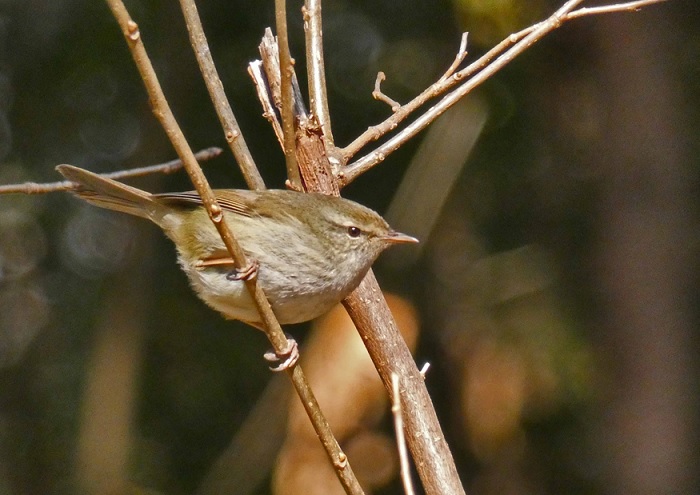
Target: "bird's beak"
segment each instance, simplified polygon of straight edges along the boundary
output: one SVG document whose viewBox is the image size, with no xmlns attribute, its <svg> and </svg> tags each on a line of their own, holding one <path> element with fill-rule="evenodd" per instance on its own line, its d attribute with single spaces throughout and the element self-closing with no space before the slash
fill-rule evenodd
<svg viewBox="0 0 700 495">
<path fill-rule="evenodd" d="M 387 242 L 392 244 L 409 243 L 418 243 L 419 240 L 411 236 L 391 230 L 381 238 Z"/>
</svg>

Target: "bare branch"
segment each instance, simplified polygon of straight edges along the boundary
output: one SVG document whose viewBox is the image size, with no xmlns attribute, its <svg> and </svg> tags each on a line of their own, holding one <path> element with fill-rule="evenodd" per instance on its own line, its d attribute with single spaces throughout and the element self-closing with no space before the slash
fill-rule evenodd
<svg viewBox="0 0 700 495">
<path fill-rule="evenodd" d="M 546 20 L 512 35 L 505 39 L 481 58 L 464 69 L 445 79 L 439 80 L 410 102 L 404 105 L 382 123 L 369 129 L 341 151 L 345 161 L 371 141 L 377 139 L 393 129 L 412 112 L 432 98 L 441 94 L 455 85 L 466 77 L 474 75 L 396 135 L 367 155 L 353 163 L 346 165 L 339 175 L 342 188 L 363 173 L 382 161 L 391 153 L 426 127 L 451 106 L 486 80 L 539 40 L 562 25 L 565 21 L 589 15 L 636 10 L 642 6 L 667 1 L 665 0 L 644 0 L 594 8 L 574 10 L 583 0 L 569 0 Z"/>
<path fill-rule="evenodd" d="M 404 486 L 404 493 L 407 495 L 414 495 L 415 491 L 413 485 L 410 469 L 410 464 L 408 455 L 404 430 L 402 409 L 401 404 L 401 399 L 399 391 L 399 377 L 396 373 L 392 373 L 392 406 L 391 410 L 393 415 L 396 440 L 399 454 L 401 478 Z"/>
<path fill-rule="evenodd" d="M 512 34 L 503 40 L 481 57 L 464 69 L 455 74 L 454 78 L 456 82 L 472 75 L 487 65 L 501 53 L 537 28 L 541 24 L 539 23 Z M 578 9 L 571 12 L 562 17 L 562 22 L 590 15 L 609 13 L 615 12 L 634 11 L 646 5 L 663 2 L 667 0 L 641 0 L 627 3 L 606 6 Z M 454 85 L 450 84 L 448 88 Z"/>
<path fill-rule="evenodd" d="M 281 105 L 280 109 L 284 134 L 284 150 L 288 180 L 293 188 L 301 189 L 302 185 L 295 152 L 295 143 L 294 106 L 292 83 L 293 73 L 293 60 L 291 56 L 288 41 L 286 13 L 286 0 L 275 0 L 275 13 L 278 41 L 281 84 Z"/>
<path fill-rule="evenodd" d="M 282 106 L 281 85 L 281 72 L 279 64 L 279 51 L 277 39 L 273 34 L 271 28 L 266 28 L 260 44 L 258 48 L 261 55 L 265 78 L 262 82 L 269 90 L 275 112 L 279 112 Z M 283 135 L 280 141 L 282 145 L 282 149 L 284 149 L 283 140 Z"/>
<path fill-rule="evenodd" d="M 227 143 L 237 161 L 249 188 L 256 190 L 265 190 L 265 184 L 255 164 L 227 98 L 222 83 L 215 66 L 201 23 L 194 0 L 180 0 L 181 7 L 186 23 L 191 43 L 207 88 L 223 129 Z"/>
<path fill-rule="evenodd" d="M 74 188 L 75 184 L 69 181 L 61 181 L 50 183 L 41 183 L 29 182 L 18 184 L 0 185 L 0 194 L 12 194 L 16 193 L 25 194 L 41 194 L 59 191 L 66 191 Z M 161 164 L 136 168 L 103 174 L 100 175 L 108 178 L 119 180 L 147 175 L 157 173 L 169 174 L 179 170 L 183 167 L 183 162 L 179 159 L 175 159 Z M 223 150 L 217 147 L 211 147 L 195 153 L 195 157 L 198 162 L 207 161 L 219 156 Z"/>
<path fill-rule="evenodd" d="M 307 76 L 309 81 L 310 105 L 312 113 L 320 124 L 325 143 L 329 147 L 335 146 L 331 126 L 331 118 L 329 110 L 325 76 L 322 30 L 321 0 L 306 0 L 303 10 L 306 44 Z"/>
</svg>

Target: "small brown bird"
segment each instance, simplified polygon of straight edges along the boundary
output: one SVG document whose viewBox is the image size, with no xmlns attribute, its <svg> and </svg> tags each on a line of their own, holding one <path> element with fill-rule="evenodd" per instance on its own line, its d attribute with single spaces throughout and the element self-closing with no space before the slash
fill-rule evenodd
<svg viewBox="0 0 700 495">
<path fill-rule="evenodd" d="M 346 296 L 357 286 L 381 252 L 391 244 L 419 242 L 414 238 L 394 231 L 379 214 L 350 200 L 313 193 L 301 193 L 283 190 L 256 191 L 224 189 L 214 191 L 229 226 L 249 259 L 257 261 L 257 282 L 268 297 L 275 314 L 281 324 L 298 323 L 313 319 L 325 313 Z M 262 325 L 260 317 L 240 273 L 235 271 L 231 258 L 196 192 L 153 194 L 69 165 L 61 165 L 56 168 L 65 178 L 79 185 L 72 192 L 93 205 L 149 219 L 159 226 L 176 245 L 180 264 L 200 298 L 227 318 L 240 320 L 257 327 Z"/>
</svg>

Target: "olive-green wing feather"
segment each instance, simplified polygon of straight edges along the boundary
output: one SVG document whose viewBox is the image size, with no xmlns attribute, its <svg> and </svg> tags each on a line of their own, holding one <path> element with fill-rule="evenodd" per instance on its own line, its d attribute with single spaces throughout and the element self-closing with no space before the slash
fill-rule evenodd
<svg viewBox="0 0 700 495">
<path fill-rule="evenodd" d="M 253 191 L 241 190 L 213 190 L 214 194 L 222 209 L 245 216 L 252 216 L 253 209 L 251 206 L 257 195 Z M 193 207 L 202 205 L 202 201 L 197 192 L 193 191 L 188 192 L 157 194 L 153 195 L 154 199 L 163 205 L 183 207 L 189 205 Z"/>
</svg>

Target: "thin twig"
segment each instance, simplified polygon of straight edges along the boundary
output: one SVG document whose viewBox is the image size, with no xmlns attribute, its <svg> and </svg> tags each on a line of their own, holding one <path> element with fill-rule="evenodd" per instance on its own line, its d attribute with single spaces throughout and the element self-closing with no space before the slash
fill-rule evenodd
<svg viewBox="0 0 700 495">
<path fill-rule="evenodd" d="M 462 80 L 486 66 L 490 62 L 500 53 L 530 32 L 533 28 L 528 28 L 515 35 L 511 35 L 466 68 L 461 71 L 453 73 L 455 65 L 461 63 L 461 53 L 466 57 L 466 52 L 462 50 L 463 44 L 466 51 L 466 34 L 463 34 L 458 53 L 451 65 L 439 80 L 427 88 L 412 100 L 402 106 L 383 122 L 369 128 L 345 147 L 339 149 L 344 164 L 370 142 L 378 139 L 395 128 L 412 113 L 431 99 L 438 96 L 457 84 Z"/>
<path fill-rule="evenodd" d="M 331 126 L 331 118 L 329 110 L 325 74 L 323 47 L 321 6 L 321 0 L 306 0 L 303 10 L 306 44 L 307 74 L 309 82 L 309 90 L 310 106 L 312 113 L 320 124 L 325 143 L 327 148 L 334 148 L 334 141 Z"/>
<path fill-rule="evenodd" d="M 588 15 L 637 10 L 640 6 L 663 2 L 667 0 L 646 0 L 573 11 L 583 0 L 569 0 L 546 20 L 508 37 L 476 62 L 445 80 L 437 82 L 380 124 L 372 127 L 341 151 L 346 159 L 372 140 L 376 140 L 394 128 L 413 111 L 430 99 L 455 85 L 458 81 L 480 70 L 476 75 L 466 81 L 396 135 L 359 160 L 344 167 L 339 176 L 342 188 L 363 173 L 376 165 L 427 126 L 459 100 L 504 67 L 533 44 L 562 25 L 565 21 Z M 506 48 L 492 63 L 488 64 L 496 55 Z"/>
<path fill-rule="evenodd" d="M 572 12 L 566 16 L 568 20 L 591 15 L 605 14 L 619 12 L 627 12 L 636 11 L 645 6 L 657 3 L 664 2 L 668 0 L 638 0 L 625 3 L 594 7 L 585 7 Z"/>
<path fill-rule="evenodd" d="M 405 495 L 414 495 L 415 491 L 413 485 L 410 469 L 410 465 L 405 436 L 401 403 L 401 399 L 399 391 L 399 377 L 397 373 L 392 373 L 392 406 L 391 410 L 393 415 L 396 439 L 399 456 L 401 477 L 403 484 Z"/>
<path fill-rule="evenodd" d="M 121 0 L 107 0 L 110 7 L 124 34 L 133 57 L 146 86 L 153 111 L 163 126 L 182 161 L 211 219 L 218 231 L 237 268 L 249 267 L 247 258 L 223 220 L 223 213 L 192 153 L 168 105 L 142 42 L 138 26 L 130 17 Z M 324 445 L 327 451 L 331 450 L 328 444 L 335 446 L 334 452 L 341 450 L 330 433 L 330 428 L 322 415 L 300 366 L 291 366 L 287 371 Z M 276 352 L 282 354 L 289 349 L 290 344 L 280 327 L 265 295 L 254 279 L 246 281 L 246 287 L 253 297 L 257 309 L 260 314 L 264 329 Z M 343 472 L 349 471 L 345 455 L 341 452 L 333 461 L 339 466 L 347 466 Z"/>
<path fill-rule="evenodd" d="M 539 23 L 522 30 L 516 33 L 510 35 L 492 48 L 483 55 L 463 69 L 455 73 L 449 80 L 445 80 L 446 84 L 444 88 L 448 89 L 455 85 L 457 82 L 469 77 L 485 67 L 499 55 L 511 46 L 533 31 L 539 24 Z"/>
<path fill-rule="evenodd" d="M 0 185 L 0 194 L 11 194 L 15 193 L 26 194 L 41 194 L 60 191 L 66 191 L 74 188 L 76 185 L 69 181 L 60 181 L 51 183 L 41 183 L 29 182 L 18 184 Z M 147 175 L 157 173 L 169 174 L 179 170 L 183 167 L 183 162 L 179 158 L 174 160 L 160 164 L 107 173 L 101 175 L 108 178 L 119 180 Z M 211 147 L 195 153 L 195 157 L 198 162 L 207 161 L 219 156 L 223 150 L 217 147 Z"/>
<path fill-rule="evenodd" d="M 454 75 L 454 82 L 444 89 L 448 89 L 457 82 L 468 77 L 477 72 L 487 65 L 507 48 L 513 45 L 540 26 L 541 23 L 537 23 L 507 37 L 474 62 Z M 586 8 L 581 8 L 571 12 L 562 17 L 562 22 L 573 20 L 582 17 L 592 15 L 617 12 L 635 11 L 644 6 L 656 3 L 660 3 L 667 0 L 639 0 L 622 4 L 618 4 L 606 6 Z"/>
<path fill-rule="evenodd" d="M 398 330 L 396 322 L 387 305 L 372 270 L 370 270 L 357 289 L 342 301 L 361 336 L 371 358 L 387 390 L 392 391 L 391 373 L 395 373 L 402 378 L 402 403 L 405 408 L 405 417 L 406 438 L 426 495 L 464 495 L 464 490 L 451 453 L 443 433 L 423 377 L 418 370 L 410 351 Z"/>
<path fill-rule="evenodd" d="M 292 80 L 293 76 L 293 62 L 290 52 L 288 41 L 286 13 L 286 0 L 275 0 L 275 16 L 278 40 L 281 87 L 281 106 L 280 110 L 284 137 L 284 152 L 288 179 L 292 188 L 300 190 L 302 185 L 295 152 L 295 144 L 296 138 L 295 133 Z"/>
<path fill-rule="evenodd" d="M 387 78 L 384 72 L 380 71 L 377 75 L 375 82 L 375 86 L 371 96 L 378 101 L 382 101 L 388 104 L 391 108 L 392 112 L 395 112 L 399 110 L 401 106 L 401 104 L 391 98 L 387 95 L 382 92 L 381 87 L 381 83 Z"/>
<path fill-rule="evenodd" d="M 447 79 L 452 76 L 464 60 L 468 54 L 467 49 L 468 34 L 466 31 L 462 36 L 458 52 L 455 59 L 451 65 L 444 74 L 440 77 L 439 81 L 443 81 Z"/>
<path fill-rule="evenodd" d="M 181 7 L 186 23 L 191 43 L 202 74 L 225 135 L 226 140 L 233 154 L 250 189 L 257 190 L 265 190 L 265 184 L 255 164 L 227 98 L 222 83 L 215 66 L 201 23 L 194 0 L 180 0 Z"/>
<path fill-rule="evenodd" d="M 342 156 L 342 162 L 347 163 L 351 157 L 370 142 L 378 139 L 394 129 L 413 112 L 430 100 L 444 93 L 468 77 L 487 67 L 490 73 L 473 84 L 471 79 L 463 83 L 470 88 L 465 92 L 461 91 L 462 86 L 454 91 L 462 94 L 458 99 L 462 97 L 503 67 L 545 35 L 561 26 L 564 22 L 585 16 L 615 12 L 634 11 L 644 6 L 663 2 L 667 0 L 641 0 L 607 6 L 572 10 L 584 0 L 570 0 L 546 20 L 510 35 L 470 65 L 446 78 L 442 77 L 434 84 L 429 87 L 411 101 L 403 105 L 382 123 L 370 127 L 347 146 L 339 150 Z M 365 171 L 385 159 L 387 155 L 396 149 L 387 143 L 341 171 L 341 186 L 345 185 Z M 430 123 L 446 109 L 437 110 L 433 107 L 428 119 L 424 120 L 420 117 L 422 124 L 418 130 L 412 125 L 414 131 L 400 142 L 405 142 Z M 489 64 L 500 55 L 499 59 L 489 66 Z M 539 33 L 535 36 L 530 36 L 535 32 Z M 527 37 L 527 42 L 521 43 Z M 408 131 L 407 127 L 402 133 Z"/>
</svg>

